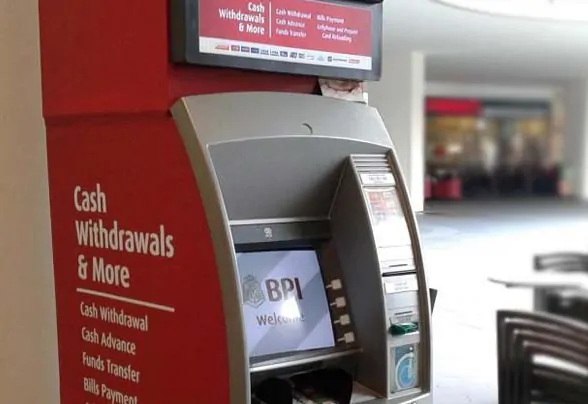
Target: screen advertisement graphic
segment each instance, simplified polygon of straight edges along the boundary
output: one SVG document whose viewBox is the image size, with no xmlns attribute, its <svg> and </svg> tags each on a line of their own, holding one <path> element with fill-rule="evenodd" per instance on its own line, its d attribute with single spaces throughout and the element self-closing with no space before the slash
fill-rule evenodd
<svg viewBox="0 0 588 404">
<path fill-rule="evenodd" d="M 370 70 L 372 66 L 372 12 L 368 8 L 349 5 L 343 5 L 317 1 L 293 0 L 253 1 L 239 0 L 220 0 L 215 2 L 207 1 L 199 1 L 200 51 L 206 53 L 232 54 L 236 56 L 310 64 L 336 65 L 337 67 Z"/>
<path fill-rule="evenodd" d="M 194 402 L 194 390 L 198 391 L 198 403 L 229 404 L 229 357 L 227 352 L 225 320 L 214 252 L 204 209 L 186 153 L 171 119 L 143 119 L 108 119 L 104 122 L 69 121 L 67 125 L 48 125 L 47 145 L 50 193 L 61 404 L 158 404 Z M 200 362 L 215 366 L 194 366 Z"/>
<path fill-rule="evenodd" d="M 364 190 L 366 196 L 371 217 L 375 240 L 379 248 L 385 247 L 410 245 L 410 234 L 395 187 L 384 188 L 368 188 Z"/>
<path fill-rule="evenodd" d="M 174 0 L 171 4 L 172 58 L 175 62 L 278 72 L 355 80 L 379 80 L 381 71 L 382 4 L 359 1 L 340 2 L 327 0 L 219 0 L 215 1 L 193 0 Z"/>
<path fill-rule="evenodd" d="M 296 352 L 334 347 L 335 344 L 328 302 L 316 252 L 311 250 L 277 251 L 241 253 L 237 255 L 237 260 L 243 298 L 243 312 L 249 358 L 290 352 Z"/>
</svg>

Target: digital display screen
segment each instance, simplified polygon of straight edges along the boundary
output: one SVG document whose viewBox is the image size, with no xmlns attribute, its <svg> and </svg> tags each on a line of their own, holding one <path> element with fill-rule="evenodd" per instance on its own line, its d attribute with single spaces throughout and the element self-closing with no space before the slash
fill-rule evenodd
<svg viewBox="0 0 588 404">
<path fill-rule="evenodd" d="M 186 21 L 184 59 L 189 63 L 240 68 L 363 80 L 379 80 L 381 66 L 381 47 L 382 5 L 362 2 L 342 2 L 307 0 L 219 0 L 215 1 L 193 0 L 180 0 L 191 4 L 186 9 L 191 13 L 187 17 L 177 16 L 171 24 L 183 24 L 181 17 Z"/>
<path fill-rule="evenodd" d="M 316 252 L 311 250 L 250 252 L 236 254 L 243 298 L 243 312 L 249 358 L 292 352 L 296 352 L 334 347 L 335 343 L 328 301 Z"/>
<path fill-rule="evenodd" d="M 377 247 L 403 246 L 411 243 L 410 235 L 399 198 L 395 187 L 387 188 L 368 188 L 364 190 L 367 200 Z"/>
</svg>

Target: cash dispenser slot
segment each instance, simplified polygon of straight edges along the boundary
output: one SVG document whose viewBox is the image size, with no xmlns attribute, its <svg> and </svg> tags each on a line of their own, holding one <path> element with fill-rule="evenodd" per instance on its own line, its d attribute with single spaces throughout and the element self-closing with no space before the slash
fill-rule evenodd
<svg viewBox="0 0 588 404">
<path fill-rule="evenodd" d="M 228 344 L 232 404 L 328 404 L 431 404 L 429 301 L 416 224 L 390 138 L 375 110 L 366 106 L 298 95 L 248 94 L 246 98 L 232 95 L 189 97 L 175 107 L 174 116 L 191 151 L 196 140 L 201 143 L 198 152 L 190 153 L 196 177 L 208 197 L 216 195 L 214 202 L 203 197 L 213 238 L 223 298 Z M 240 123 L 231 129 L 218 113 L 229 109 L 238 115 L 229 121 Z M 319 135 L 300 134 L 300 128 L 313 127 Z M 416 330 L 403 331 L 407 323 L 415 324 Z M 343 117 L 342 122 L 331 119 L 334 115 Z M 268 113 L 281 119 L 267 120 Z"/>
<path fill-rule="evenodd" d="M 419 292 L 416 274 L 408 274 L 385 278 L 384 283 L 386 306 L 386 313 L 389 326 L 388 331 L 391 336 L 398 336 L 418 332 L 419 328 Z"/>
</svg>

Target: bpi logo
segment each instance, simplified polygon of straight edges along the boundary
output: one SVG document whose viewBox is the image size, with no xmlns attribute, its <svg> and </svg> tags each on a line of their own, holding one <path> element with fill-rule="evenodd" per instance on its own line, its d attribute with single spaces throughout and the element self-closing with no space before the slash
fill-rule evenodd
<svg viewBox="0 0 588 404">
<path fill-rule="evenodd" d="M 242 282 L 243 303 L 255 308 L 259 308 L 267 299 L 271 302 L 277 302 L 295 298 L 299 301 L 303 299 L 302 289 L 298 278 L 267 279 L 264 281 L 266 292 L 265 294 L 262 286 L 256 278 L 252 275 L 247 275 Z"/>
<path fill-rule="evenodd" d="M 242 288 L 243 302 L 248 305 L 254 308 L 258 308 L 264 303 L 266 299 L 260 284 L 254 276 L 248 275 L 243 279 L 242 284 Z"/>
<path fill-rule="evenodd" d="M 274 279 L 267 279 L 265 282 L 266 288 L 268 295 L 269 301 L 275 302 L 289 299 L 295 297 L 298 301 L 303 299 L 300 283 L 298 278 L 283 278 L 278 281 Z"/>
</svg>

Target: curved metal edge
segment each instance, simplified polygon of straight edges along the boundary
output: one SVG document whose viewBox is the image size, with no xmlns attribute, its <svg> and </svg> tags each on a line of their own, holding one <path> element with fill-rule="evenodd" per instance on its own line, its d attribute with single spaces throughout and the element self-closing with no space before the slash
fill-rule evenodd
<svg viewBox="0 0 588 404">
<path fill-rule="evenodd" d="M 190 160 L 191 166 L 197 181 L 208 223 L 215 252 L 219 283 L 220 283 L 225 321 L 229 370 L 230 404 L 249 404 L 251 400 L 251 392 L 249 366 L 241 306 L 241 291 L 237 277 L 237 262 L 228 217 L 220 187 L 208 149 L 198 141 L 198 137 L 194 131 L 195 126 L 186 104 L 183 99 L 172 107 L 171 112 L 181 136 Z"/>
<path fill-rule="evenodd" d="M 357 191 L 359 193 L 358 197 L 362 199 L 361 208 L 370 230 L 370 249 L 378 271 L 377 273 L 378 293 L 370 297 L 378 300 L 379 305 L 382 309 L 380 321 L 383 325 L 387 325 L 385 296 L 385 292 L 380 271 L 380 266 L 377 243 L 374 233 L 374 226 L 371 217 L 371 213 L 359 173 L 354 167 L 353 156 L 349 156 L 346 168 L 354 178 Z M 386 367 L 385 371 L 387 375 L 384 387 L 379 393 L 388 398 L 390 390 L 390 378 L 388 374 L 388 369 L 390 369 L 390 359 L 388 354 L 389 348 L 388 349 L 386 328 L 384 327 L 379 337 L 384 341 L 381 345 L 381 354 L 384 359 L 384 363 Z M 371 330 L 372 334 L 378 330 Z M 390 149 L 389 145 L 385 148 Z M 337 193 L 336 197 L 340 196 Z"/>
<path fill-rule="evenodd" d="M 420 342 L 420 347 L 421 357 L 425 357 L 426 371 L 421 371 L 424 377 L 423 381 L 427 388 L 422 390 L 428 393 L 432 392 L 433 385 L 432 376 L 432 323 L 430 298 L 427 277 L 425 269 L 419 231 L 415 213 L 412 207 L 410 197 L 398 159 L 394 148 L 391 148 L 388 154 L 389 164 L 394 168 L 393 172 L 399 174 L 396 179 L 397 189 L 405 202 L 402 204 L 410 235 L 414 261 L 417 269 L 417 276 L 419 287 L 419 305 L 421 326 L 419 331 L 421 335 Z M 423 308 L 427 310 L 423 314 Z M 423 319 L 427 320 L 423 324 Z"/>
</svg>

